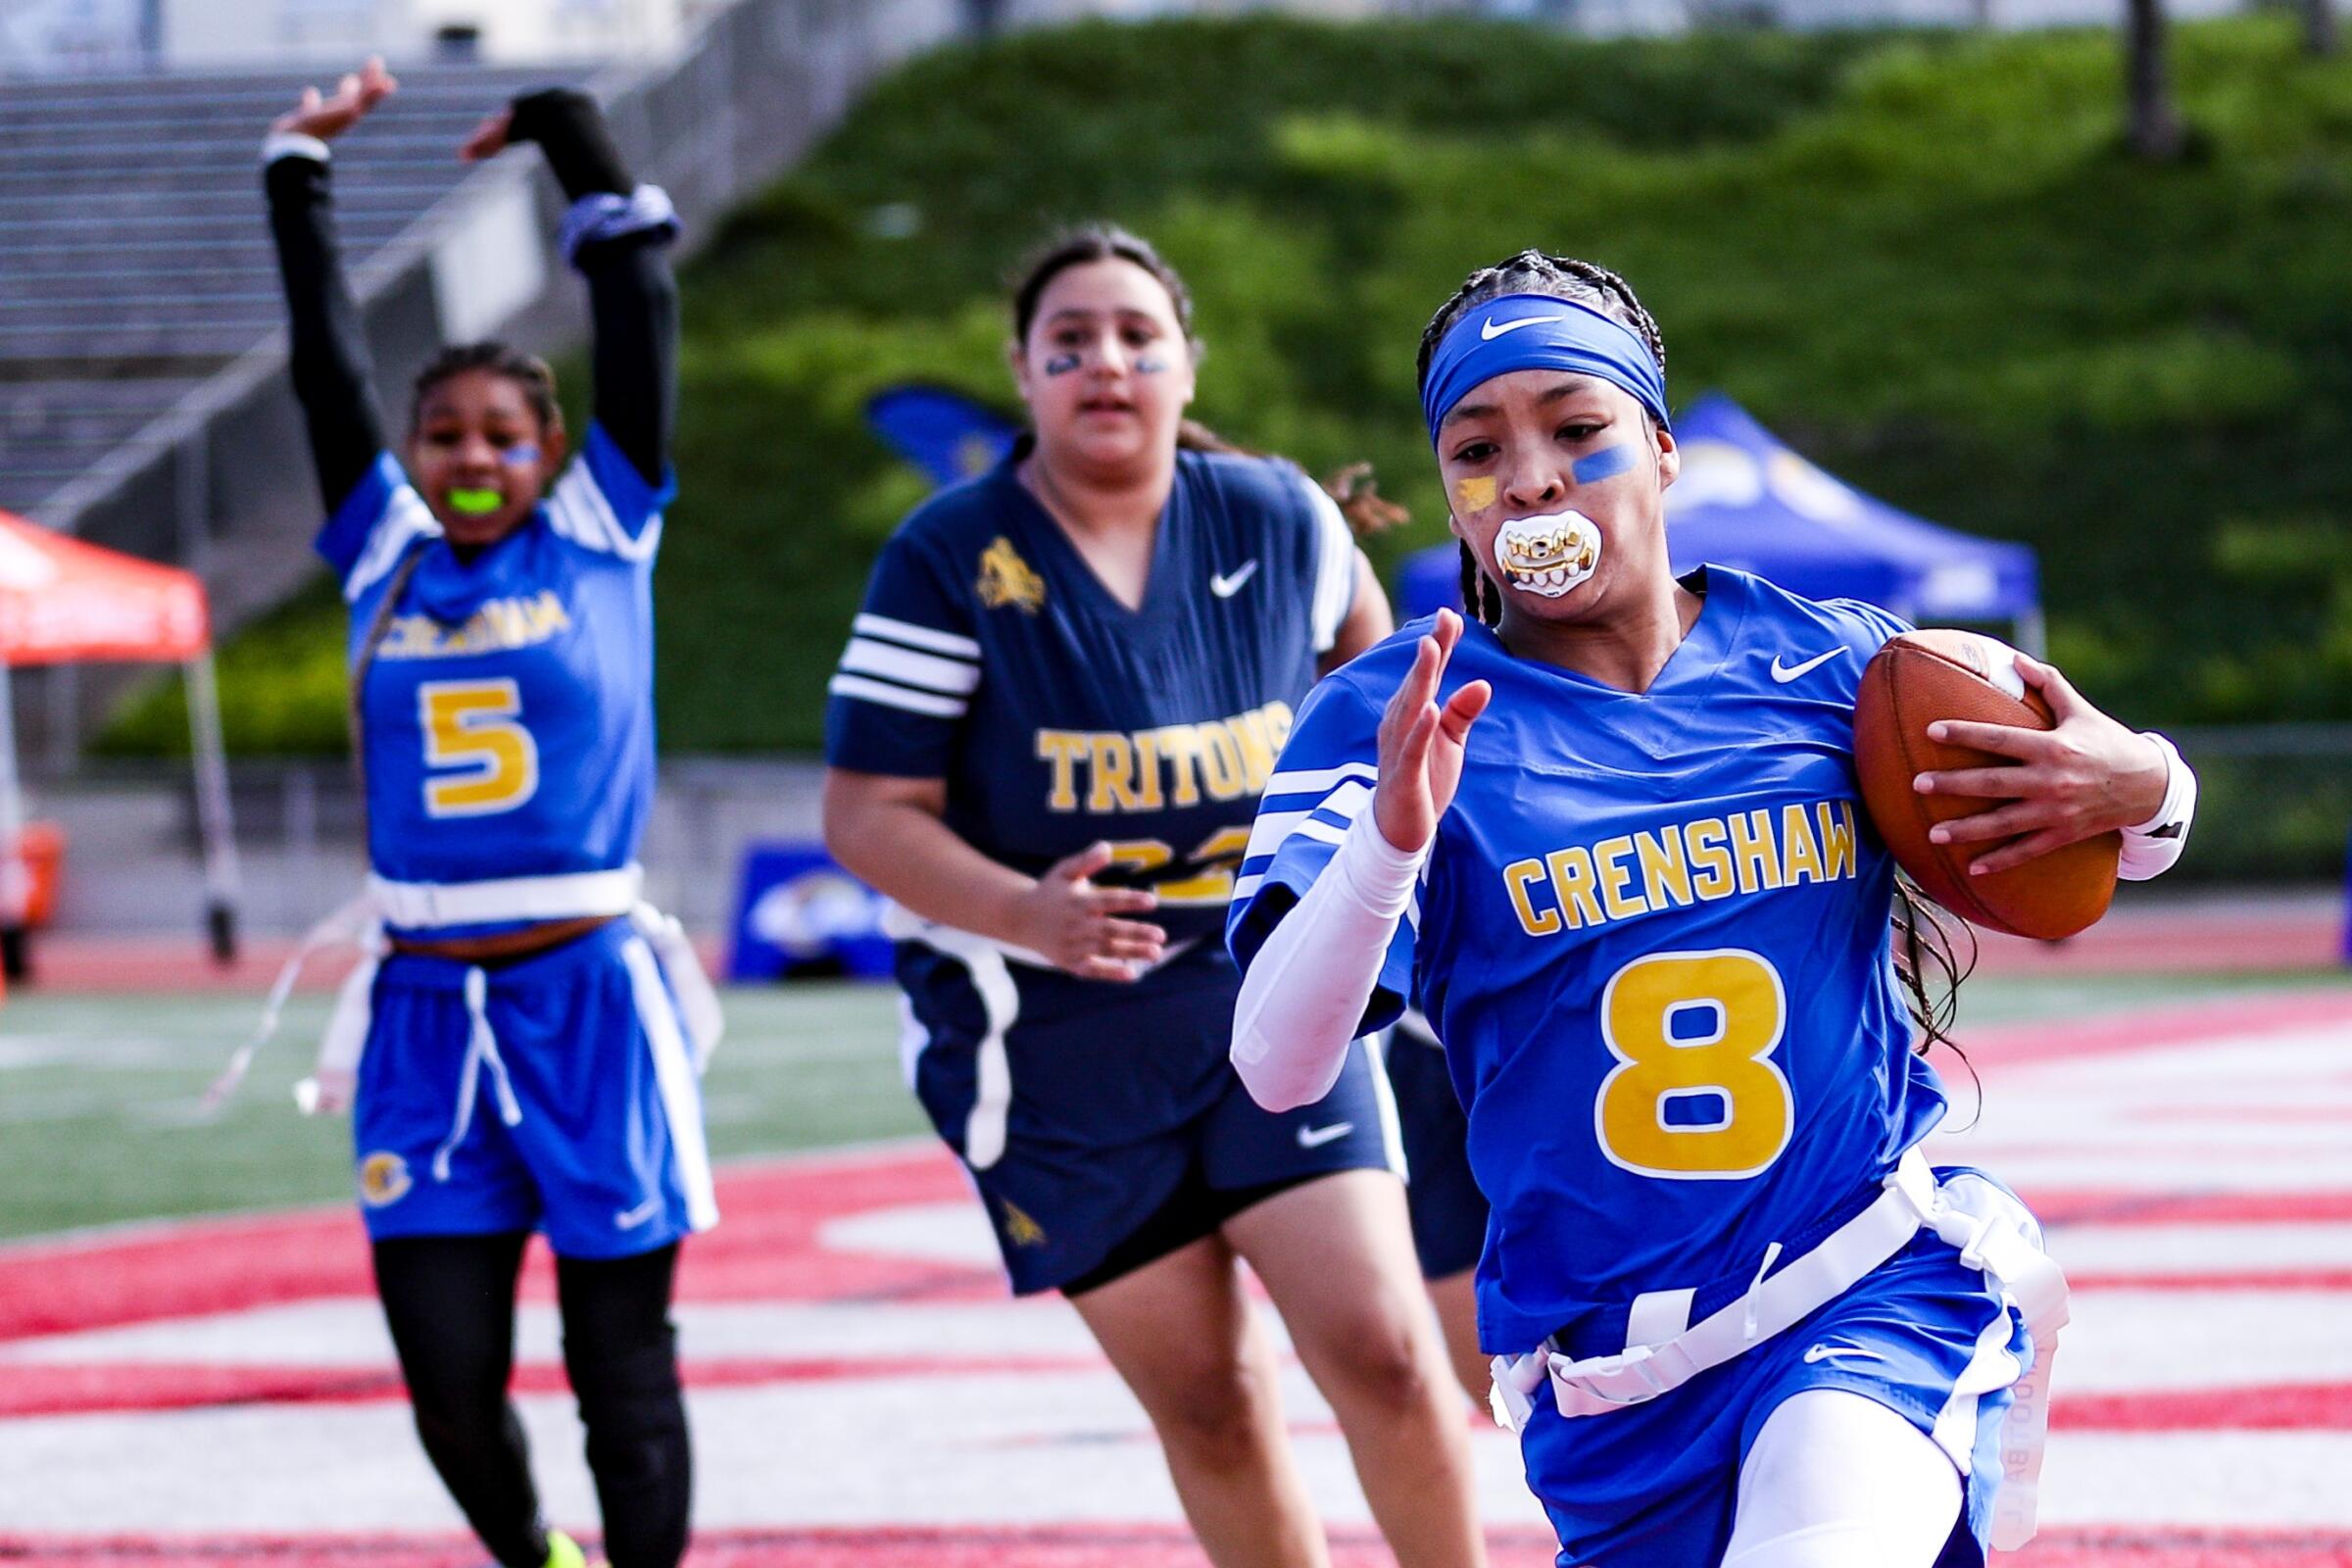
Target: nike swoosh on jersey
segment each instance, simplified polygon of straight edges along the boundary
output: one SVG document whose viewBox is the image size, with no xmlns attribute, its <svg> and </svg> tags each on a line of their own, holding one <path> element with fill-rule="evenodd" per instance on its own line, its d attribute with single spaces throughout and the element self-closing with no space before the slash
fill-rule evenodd
<svg viewBox="0 0 2352 1568">
<path fill-rule="evenodd" d="M 1771 676 L 1777 683 L 1786 684 L 1799 678 L 1832 659 L 1844 650 L 1835 648 L 1792 666 L 1784 666 L 1780 654 L 1776 654 L 1771 668 Z"/>
<path fill-rule="evenodd" d="M 616 1227 L 625 1230 L 635 1229 L 654 1219 L 662 1212 L 663 1205 L 662 1199 L 657 1196 L 628 1210 L 614 1212 L 614 1223 Z"/>
<path fill-rule="evenodd" d="M 1489 341 L 1512 331 L 1535 324 L 1559 321 L 1568 318 L 1563 315 L 1545 315 L 1525 317 L 1497 324 L 1491 317 L 1481 326 L 1481 341 Z"/>
<path fill-rule="evenodd" d="M 1885 1361 L 1886 1357 L 1860 1346 L 1821 1343 L 1808 1348 L 1802 1358 L 1805 1363 L 1810 1364 L 1833 1358 Z"/>
<path fill-rule="evenodd" d="M 1258 564 L 1255 559 L 1251 559 L 1230 575 L 1212 573 L 1209 584 L 1212 594 L 1219 598 L 1229 598 L 1236 592 L 1253 575 Z"/>
<path fill-rule="evenodd" d="M 1309 1150 L 1318 1148 L 1348 1134 L 1353 1130 L 1352 1122 L 1345 1121 L 1318 1128 L 1298 1127 L 1296 1134 L 1298 1143 L 1300 1148 Z"/>
</svg>

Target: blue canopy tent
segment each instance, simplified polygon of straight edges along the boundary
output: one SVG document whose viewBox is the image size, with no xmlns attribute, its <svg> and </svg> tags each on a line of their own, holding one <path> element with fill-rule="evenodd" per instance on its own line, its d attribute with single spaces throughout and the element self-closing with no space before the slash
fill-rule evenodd
<svg viewBox="0 0 2352 1568">
<path fill-rule="evenodd" d="M 968 396 L 947 388 L 911 383 L 891 387 L 869 399 L 865 410 L 870 427 L 886 444 L 942 487 L 985 473 L 1011 448 L 1020 427 Z"/>
<path fill-rule="evenodd" d="M 1852 597 L 1875 604 L 1916 622 L 2006 622 L 2017 645 L 2038 656 L 2043 643 L 2035 555 L 2028 545 L 1982 540 L 1923 520 L 1847 486 L 1792 451 L 1725 395 L 1710 392 L 1694 402 L 1675 419 L 1683 471 L 1666 496 L 1669 552 L 1677 572 L 1709 563 L 1753 572 L 1792 592 L 1814 598 Z M 1409 616 L 1459 606 L 1457 548 L 1450 543 L 1407 558 L 1399 576 L 1398 597 Z"/>
</svg>

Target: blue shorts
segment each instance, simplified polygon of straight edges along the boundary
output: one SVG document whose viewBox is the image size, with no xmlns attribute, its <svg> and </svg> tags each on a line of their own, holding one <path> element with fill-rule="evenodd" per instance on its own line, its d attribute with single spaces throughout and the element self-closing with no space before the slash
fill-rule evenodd
<svg viewBox="0 0 2352 1568">
<path fill-rule="evenodd" d="M 662 1247 L 716 1221 L 698 1086 L 674 997 L 648 943 L 622 918 L 542 954 L 489 968 L 416 955 L 389 956 L 376 976 L 353 1110 L 360 1197 L 370 1239 L 541 1230 L 561 1256 L 594 1259 L 632 1255 Z M 471 993 L 477 994 L 489 1040 L 478 1049 Z"/>
<path fill-rule="evenodd" d="M 1983 1568 L 2000 1475 L 1999 1434 L 2010 1401 L 2008 1386 L 2032 1364 L 2033 1346 L 2020 1317 L 1981 1270 L 1964 1266 L 1954 1247 L 1923 1231 L 1905 1249 L 1842 1296 L 1768 1341 L 1647 1402 L 1573 1420 L 1560 1416 L 1546 1390 L 1539 1391 L 1521 1442 L 1529 1483 L 1559 1535 L 1559 1568 L 1597 1564 L 1612 1568 L 1716 1568 L 1730 1540 L 1740 1466 L 1767 1418 L 1791 1396 L 1809 1389 L 1844 1389 L 1901 1413 L 1942 1447 L 1965 1478 L 1965 1509 L 1936 1568 Z M 1992 1374 L 2001 1385 L 1989 1394 L 1954 1393 L 1972 1365 L 1971 1389 Z"/>
<path fill-rule="evenodd" d="M 1424 1279 L 1441 1280 L 1474 1268 L 1481 1256 L 1490 1207 L 1472 1173 L 1466 1153 L 1467 1122 L 1448 1073 L 1443 1047 L 1410 1015 L 1394 1029 L 1385 1058 L 1396 1101 L 1406 1165 L 1408 1206 L 1416 1252 Z"/>
<path fill-rule="evenodd" d="M 1196 949 L 1132 986 L 1083 980 L 978 953 L 958 956 L 907 942 L 897 966 L 907 995 L 906 1061 L 910 1084 L 943 1140 L 963 1160 L 996 1232 L 1012 1289 L 1026 1295 L 1087 1281 L 1111 1253 L 1188 1190 L 1228 1194 L 1353 1169 L 1397 1169 L 1395 1107 L 1385 1077 L 1361 1041 L 1353 1045 L 1333 1092 L 1310 1106 L 1276 1114 L 1255 1105 L 1229 1063 L 1229 1043 L 1239 978 L 1220 948 Z"/>
</svg>

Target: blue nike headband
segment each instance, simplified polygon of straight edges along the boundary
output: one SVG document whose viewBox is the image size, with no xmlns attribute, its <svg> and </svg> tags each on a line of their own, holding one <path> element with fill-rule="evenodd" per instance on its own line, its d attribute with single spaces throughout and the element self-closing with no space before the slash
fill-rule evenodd
<svg viewBox="0 0 2352 1568">
<path fill-rule="evenodd" d="M 1639 335 L 1587 305 L 1547 295 L 1516 294 L 1494 299 L 1464 314 L 1446 332 L 1433 356 L 1422 393 L 1425 416 L 1433 448 L 1445 417 L 1477 386 L 1496 376 L 1524 369 L 1553 369 L 1593 376 L 1618 386 L 1640 401 L 1663 428 L 1670 428 L 1662 369 Z"/>
</svg>

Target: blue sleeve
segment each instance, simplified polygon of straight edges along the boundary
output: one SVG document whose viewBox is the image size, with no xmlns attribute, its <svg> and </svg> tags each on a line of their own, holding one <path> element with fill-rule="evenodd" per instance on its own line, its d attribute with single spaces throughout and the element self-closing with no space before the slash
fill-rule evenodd
<svg viewBox="0 0 2352 1568">
<path fill-rule="evenodd" d="M 826 760 L 830 765 L 856 771 L 910 778 L 946 777 L 963 721 L 982 677 L 981 651 L 969 595 L 936 549 L 903 529 L 887 543 L 873 570 L 863 604 L 828 690 Z"/>
<path fill-rule="evenodd" d="M 1842 598 L 1821 602 L 1822 608 L 1836 614 L 1849 624 L 1858 623 L 1858 636 L 1853 645 L 1865 662 L 1890 639 L 1915 629 L 1906 619 L 1880 607 L 1858 599 Z"/>
<path fill-rule="evenodd" d="M 1245 972 L 1277 924 L 1327 867 L 1350 822 L 1369 808 L 1377 777 L 1379 708 L 1352 680 L 1338 675 L 1318 683 L 1304 703 L 1262 797 L 1228 913 L 1227 938 L 1232 956 Z M 1385 1027 L 1401 1013 L 1410 996 L 1419 912 L 1418 894 L 1391 941 L 1358 1034 Z"/>
<path fill-rule="evenodd" d="M 441 528 L 392 454 L 381 452 L 321 527 L 313 544 L 316 551 L 335 571 L 346 603 L 355 603 L 392 568 L 415 539 L 439 535 Z"/>
<path fill-rule="evenodd" d="M 665 468 L 658 487 L 647 480 L 600 423 L 591 423 L 579 454 L 550 493 L 545 503 L 549 523 L 557 533 L 584 549 L 650 565 L 659 548 L 663 510 L 676 494 L 674 472 Z"/>
</svg>

